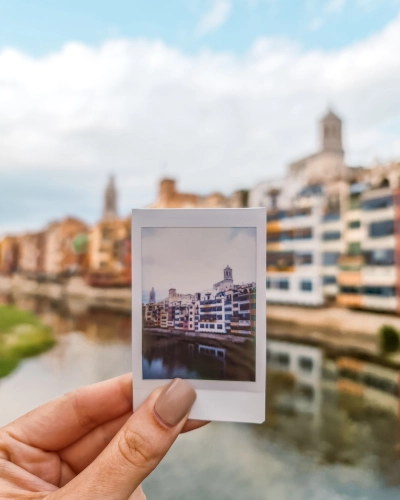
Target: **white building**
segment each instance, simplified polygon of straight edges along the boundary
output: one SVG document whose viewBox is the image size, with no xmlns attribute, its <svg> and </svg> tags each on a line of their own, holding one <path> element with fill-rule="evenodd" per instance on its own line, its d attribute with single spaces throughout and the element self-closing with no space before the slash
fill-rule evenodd
<svg viewBox="0 0 400 500">
<path fill-rule="evenodd" d="M 274 303 L 286 303 L 313 306 L 322 305 L 326 297 L 337 295 L 337 261 L 344 248 L 341 202 L 349 182 L 358 170 L 345 166 L 342 142 L 342 121 L 330 110 L 320 121 L 320 148 L 318 152 L 291 163 L 288 167 L 286 176 L 282 179 L 264 182 L 253 189 L 249 196 L 249 206 L 267 206 L 267 301 Z"/>
</svg>

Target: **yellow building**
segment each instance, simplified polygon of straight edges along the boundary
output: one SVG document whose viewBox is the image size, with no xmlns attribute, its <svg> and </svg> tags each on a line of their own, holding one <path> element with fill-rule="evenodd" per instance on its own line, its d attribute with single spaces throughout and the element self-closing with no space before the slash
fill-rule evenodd
<svg viewBox="0 0 400 500">
<path fill-rule="evenodd" d="M 125 219 L 103 220 L 93 226 L 90 232 L 88 253 L 89 261 L 89 271 L 92 280 L 96 280 L 109 279 L 122 279 L 124 276 L 127 280 L 130 273 L 130 218 Z"/>
</svg>

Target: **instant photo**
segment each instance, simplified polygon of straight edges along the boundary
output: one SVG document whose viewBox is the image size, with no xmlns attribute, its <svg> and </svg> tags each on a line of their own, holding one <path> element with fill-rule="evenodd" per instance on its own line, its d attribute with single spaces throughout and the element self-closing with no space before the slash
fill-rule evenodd
<svg viewBox="0 0 400 500">
<path fill-rule="evenodd" d="M 173 210 L 134 210 L 132 218 L 132 284 L 134 404 L 136 408 L 154 387 L 164 384 L 177 377 L 187 380 L 196 390 L 198 397 L 189 417 L 216 420 L 260 422 L 264 420 L 265 356 L 265 209 L 241 209 Z"/>
</svg>

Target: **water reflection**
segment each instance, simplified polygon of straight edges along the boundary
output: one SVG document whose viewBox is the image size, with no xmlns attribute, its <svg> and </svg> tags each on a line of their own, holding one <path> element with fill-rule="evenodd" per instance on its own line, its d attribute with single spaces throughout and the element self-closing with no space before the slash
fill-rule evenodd
<svg viewBox="0 0 400 500">
<path fill-rule="evenodd" d="M 261 425 L 213 424 L 195 433 L 182 436 L 164 461 L 144 484 L 149 498 L 205 500 L 211 498 L 235 500 L 290 499 L 342 499 L 346 498 L 392 500 L 400 495 L 399 412 L 399 372 L 378 362 L 365 361 L 347 356 L 327 356 L 320 348 L 275 340 L 268 342 L 267 402 L 265 423 Z M 131 366 L 129 316 L 100 311 L 89 311 L 81 305 L 72 309 L 67 305 L 29 299 L 18 299 L 17 306 L 31 309 L 52 325 L 59 338 L 59 343 L 52 351 L 36 358 L 25 360 L 13 374 L 0 382 L 0 425 L 42 403 L 78 386 L 91 383 L 129 371 Z M 176 345 L 178 360 L 184 347 L 184 357 L 208 356 L 212 370 L 223 372 L 228 355 L 218 356 L 204 343 L 191 342 L 184 346 Z M 156 371 L 162 369 L 158 349 L 150 344 L 146 358 Z"/>
<path fill-rule="evenodd" d="M 240 343 L 227 342 L 210 339 L 197 340 L 193 338 L 172 338 L 165 335 L 145 334 L 143 338 L 143 378 L 148 379 L 166 379 L 178 377 L 189 379 L 216 380 L 235 380 L 250 381 L 254 379 L 254 342 L 244 340 Z"/>
</svg>

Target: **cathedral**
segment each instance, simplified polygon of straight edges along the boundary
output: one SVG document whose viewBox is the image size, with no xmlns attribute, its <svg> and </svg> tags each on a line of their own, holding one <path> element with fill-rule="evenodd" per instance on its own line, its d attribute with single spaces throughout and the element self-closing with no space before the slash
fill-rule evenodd
<svg viewBox="0 0 400 500">
<path fill-rule="evenodd" d="M 110 220 L 114 220 L 118 218 L 117 205 L 117 192 L 115 184 L 115 179 L 113 175 L 110 177 L 104 193 L 104 204 L 102 216 L 102 221 Z"/>
</svg>

